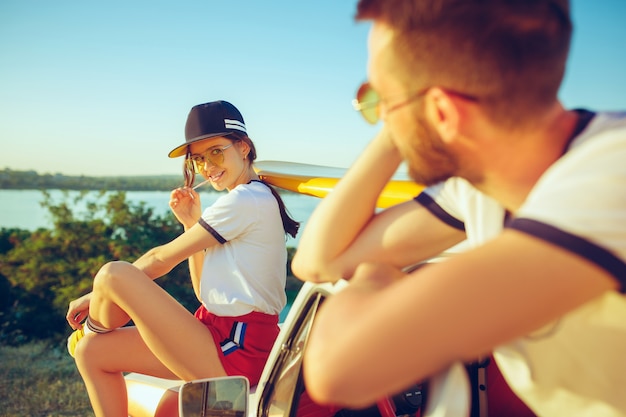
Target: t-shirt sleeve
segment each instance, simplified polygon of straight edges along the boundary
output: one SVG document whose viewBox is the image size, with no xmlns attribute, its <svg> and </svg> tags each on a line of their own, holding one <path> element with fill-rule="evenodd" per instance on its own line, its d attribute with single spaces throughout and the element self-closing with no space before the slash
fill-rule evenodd
<svg viewBox="0 0 626 417">
<path fill-rule="evenodd" d="M 450 213 L 450 211 L 454 212 L 454 210 L 450 210 L 450 204 L 445 205 L 448 209 L 444 208 L 440 202 L 445 200 L 445 193 L 443 193 L 443 185 L 439 185 L 439 186 L 427 188 L 414 199 L 414 200 L 425 208 L 433 215 L 443 222 L 452 227 L 461 231 L 465 231 L 465 225 L 459 218 Z"/>
<path fill-rule="evenodd" d="M 445 223 L 461 231 L 465 231 L 468 218 L 473 216 L 468 208 L 468 204 L 473 204 L 477 201 L 478 193 L 468 182 L 461 178 L 457 177 L 453 177 L 444 182 L 428 187 L 419 195 L 414 199 L 419 203 L 429 210 L 435 216 Z"/>
<path fill-rule="evenodd" d="M 217 199 L 214 204 L 206 208 L 202 214 L 199 223 L 221 243 L 225 243 L 245 233 L 257 221 L 258 213 L 253 197 L 244 189 L 237 188 L 233 190 Z"/>
<path fill-rule="evenodd" d="M 606 270 L 620 281 L 624 293 L 626 286 L 626 129 L 621 131 L 605 132 L 577 146 L 575 150 L 569 152 L 546 171 L 513 219 L 506 226 L 532 235 L 550 242 L 589 260 Z"/>
</svg>

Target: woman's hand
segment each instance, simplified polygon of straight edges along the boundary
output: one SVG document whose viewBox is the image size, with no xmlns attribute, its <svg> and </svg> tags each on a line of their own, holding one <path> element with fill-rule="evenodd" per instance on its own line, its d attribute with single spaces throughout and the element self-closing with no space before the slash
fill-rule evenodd
<svg viewBox="0 0 626 417">
<path fill-rule="evenodd" d="M 89 307 L 92 294 L 91 292 L 81 297 L 70 302 L 66 318 L 71 328 L 75 330 L 82 328 L 82 323 L 86 318 L 89 311 Z"/>
<path fill-rule="evenodd" d="M 169 205 L 173 213 L 177 219 L 183 226 L 186 229 L 192 227 L 199 219 L 201 215 L 201 206 L 199 194 L 192 189 L 187 187 L 174 189 L 171 193 Z"/>
</svg>

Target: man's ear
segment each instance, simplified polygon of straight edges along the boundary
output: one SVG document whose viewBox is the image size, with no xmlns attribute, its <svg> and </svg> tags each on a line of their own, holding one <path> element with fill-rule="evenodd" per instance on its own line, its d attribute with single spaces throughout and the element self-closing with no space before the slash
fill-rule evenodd
<svg viewBox="0 0 626 417">
<path fill-rule="evenodd" d="M 461 111 L 454 97 L 449 94 L 445 91 L 437 87 L 433 87 L 427 93 L 425 97 L 426 113 L 427 118 L 444 142 L 451 142 L 459 133 L 460 127 Z"/>
</svg>

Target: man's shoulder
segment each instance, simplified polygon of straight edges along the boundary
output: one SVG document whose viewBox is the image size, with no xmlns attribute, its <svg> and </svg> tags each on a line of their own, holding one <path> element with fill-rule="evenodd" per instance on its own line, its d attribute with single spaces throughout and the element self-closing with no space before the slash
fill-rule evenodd
<svg viewBox="0 0 626 417">
<path fill-rule="evenodd" d="M 570 149 L 574 149 L 578 146 L 589 143 L 597 143 L 596 141 L 601 138 L 606 138 L 611 140 L 626 141 L 626 111 L 622 112 L 600 112 L 596 113 L 585 129 L 581 132 L 571 144 Z"/>
<path fill-rule="evenodd" d="M 502 205 L 492 197 L 480 191 L 465 179 L 458 177 L 453 177 L 443 182 L 423 190 L 435 203 L 445 211 L 459 219 L 466 221 L 471 218 L 487 213 L 494 214 L 503 212 Z"/>
<path fill-rule="evenodd" d="M 483 193 L 472 185 L 470 182 L 463 178 L 459 177 L 452 177 L 443 182 L 437 184 L 429 187 L 423 190 L 432 197 L 445 196 L 449 198 L 456 199 L 463 201 L 484 200 L 482 199 L 492 200 L 491 197 Z"/>
</svg>

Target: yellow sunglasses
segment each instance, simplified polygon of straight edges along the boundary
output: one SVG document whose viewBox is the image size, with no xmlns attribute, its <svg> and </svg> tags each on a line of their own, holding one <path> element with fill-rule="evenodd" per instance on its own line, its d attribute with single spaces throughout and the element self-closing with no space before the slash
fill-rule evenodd
<svg viewBox="0 0 626 417">
<path fill-rule="evenodd" d="M 234 144 L 232 143 L 223 147 L 213 147 L 208 149 L 200 154 L 194 154 L 190 155 L 188 160 L 192 165 L 196 173 L 200 173 L 205 170 L 205 166 L 207 162 L 215 166 L 221 166 L 224 161 L 224 151 L 229 148 Z"/>
</svg>

